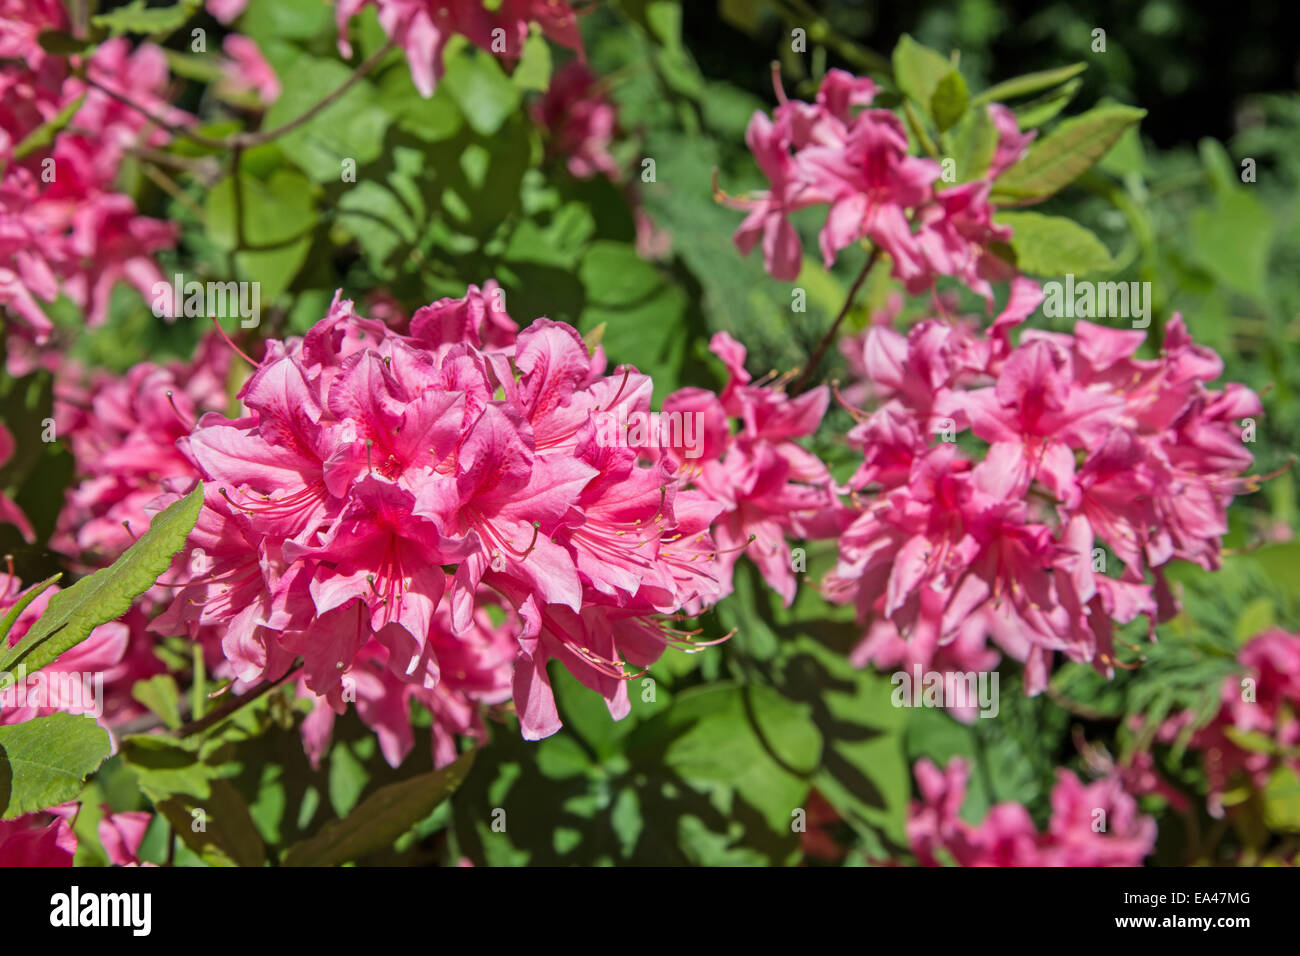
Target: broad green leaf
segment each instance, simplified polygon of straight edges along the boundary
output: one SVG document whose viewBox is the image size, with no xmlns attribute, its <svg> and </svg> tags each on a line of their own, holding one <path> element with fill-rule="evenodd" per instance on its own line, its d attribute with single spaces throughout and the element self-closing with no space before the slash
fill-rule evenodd
<svg viewBox="0 0 1300 956">
<path fill-rule="evenodd" d="M 928 112 L 932 109 L 932 99 L 942 81 L 954 71 L 952 63 L 936 51 L 918 43 L 909 34 L 903 34 L 893 52 L 892 57 L 896 82 L 903 93 Z"/>
<path fill-rule="evenodd" d="M 996 102 L 1001 102 L 1052 88 L 1075 77 L 1088 67 L 1085 63 L 1080 62 L 1064 67 L 1022 75 L 997 84 L 983 91 L 972 100 L 972 106 Z"/>
<path fill-rule="evenodd" d="M 335 28 L 332 4 L 314 0 L 251 0 L 239 23 L 240 31 L 261 40 L 272 37 L 299 40 L 306 40 L 318 36 L 329 35 L 332 44 Z"/>
<path fill-rule="evenodd" d="M 290 847 L 282 860 L 285 866 L 325 866 L 342 864 L 388 848 L 411 827 L 426 817 L 454 791 L 466 777 L 474 761 L 475 751 L 469 751 L 453 763 L 438 770 L 381 788 L 365 800 L 345 818 L 329 822 L 317 834 Z"/>
<path fill-rule="evenodd" d="M 211 866 L 263 866 L 267 860 L 265 847 L 243 798 L 228 780 L 218 779 L 210 782 L 207 794 L 200 800 L 189 794 L 177 794 L 155 803 L 156 808 L 168 821 L 184 843 Z"/>
<path fill-rule="evenodd" d="M 548 88 L 552 71 L 552 61 L 549 45 L 540 31 L 534 28 L 524 45 L 520 61 L 511 78 L 515 85 L 522 90 L 543 92 Z"/>
<path fill-rule="evenodd" d="M 133 0 L 128 4 L 106 13 L 94 15 L 91 19 L 92 25 L 106 29 L 116 36 L 124 33 L 147 34 L 160 34 L 169 33 L 181 27 L 200 7 L 202 0 L 186 0 L 167 7 L 150 7 L 145 0 Z"/>
<path fill-rule="evenodd" d="M 944 136 L 945 147 L 956 161 L 956 183 L 964 183 L 983 176 L 988 169 L 996 152 L 998 137 L 997 129 L 986 108 L 969 109 L 957 125 Z"/>
<path fill-rule="evenodd" d="M 352 160 L 358 169 L 382 156 L 384 138 L 391 116 L 375 87 L 367 78 L 353 84 L 342 97 L 304 123 L 280 137 L 277 142 L 294 163 L 316 182 L 338 184 L 341 180 L 344 160 Z M 312 108 L 324 97 L 348 81 L 354 71 L 336 59 L 312 56 L 304 53 L 297 56 L 278 71 L 284 92 L 263 117 L 263 129 L 272 129 L 294 120 Z"/>
<path fill-rule="evenodd" d="M 96 43 L 92 37 L 78 37 L 66 31 L 54 29 L 41 30 L 37 37 L 37 41 L 42 50 L 56 56 L 65 56 L 86 53 L 90 47 Z"/>
<path fill-rule="evenodd" d="M 132 688 L 132 696 L 161 719 L 170 730 L 181 726 L 180 707 L 180 693 L 175 680 L 170 674 L 158 674 L 146 680 L 137 681 Z"/>
<path fill-rule="evenodd" d="M 506 75 L 495 57 L 476 48 L 463 48 L 460 54 L 447 58 L 445 75 L 441 81 L 447 88 L 471 129 L 484 136 L 494 135 L 520 106 L 522 90 Z"/>
<path fill-rule="evenodd" d="M 997 224 L 1009 226 L 1014 230 L 1010 243 L 1016 254 L 1018 268 L 1031 275 L 1046 276 L 1073 274 L 1077 276 L 1109 270 L 1114 264 L 1109 251 L 1097 236 L 1087 228 L 1067 218 L 1030 212 L 1000 212 L 996 218 Z"/>
<path fill-rule="evenodd" d="M 1268 827 L 1273 830 L 1300 831 L 1300 778 L 1289 766 L 1281 766 L 1274 774 L 1264 791 L 1265 819 Z"/>
<path fill-rule="evenodd" d="M 240 276 L 258 283 L 260 309 L 266 309 L 288 288 L 304 263 L 311 244 L 311 235 L 318 218 L 315 201 L 318 188 L 303 175 L 290 168 L 279 168 L 264 180 L 244 172 L 241 176 L 243 235 L 246 250 L 235 254 Z M 233 249 L 236 243 L 235 194 L 233 178 L 227 177 L 209 192 L 206 205 L 209 236 L 223 248 Z"/>
<path fill-rule="evenodd" d="M 1270 250 L 1275 230 L 1274 218 L 1263 203 L 1245 188 L 1238 186 L 1219 196 L 1213 206 L 1197 208 L 1192 215 L 1190 226 L 1194 256 L 1198 264 L 1227 287 L 1248 297 L 1261 298 L 1264 294 Z"/>
<path fill-rule="evenodd" d="M 201 799 L 209 796 L 211 783 L 219 772 L 219 766 L 205 761 L 197 748 L 190 744 L 164 736 L 138 734 L 125 737 L 122 742 L 122 757 L 135 774 L 142 792 L 153 801 L 158 802 L 176 794 L 184 794 Z"/>
<path fill-rule="evenodd" d="M 18 600 L 0 620 L 0 648 L 8 648 L 8 636 L 17 619 L 22 613 L 38 596 L 55 583 L 62 577 L 61 572 L 34 585 L 21 595 Z"/>
<path fill-rule="evenodd" d="M 84 92 L 62 109 L 58 114 L 35 129 L 22 139 L 14 149 L 13 155 L 14 159 L 21 159 L 33 152 L 49 145 L 53 139 L 73 118 L 81 106 L 86 96 Z"/>
<path fill-rule="evenodd" d="M 1022 131 L 1032 129 L 1043 124 L 1058 115 L 1082 87 L 1082 80 L 1077 78 L 1065 83 L 1040 97 L 1017 106 L 1013 110 L 1018 125 Z"/>
<path fill-rule="evenodd" d="M 31 812 L 51 807 L 75 798 L 80 792 L 86 777 L 97 769 L 111 751 L 110 735 L 91 717 L 57 713 L 18 724 L 0 727 L 0 819 L 9 819 Z"/>
<path fill-rule="evenodd" d="M 1137 123 L 1145 114 L 1144 110 L 1119 105 L 1100 107 L 1065 121 L 1047 135 L 1033 144 L 1025 157 L 1001 175 L 994 185 L 994 200 L 1037 201 L 1047 198 L 1074 181 L 1103 156 L 1127 129 Z"/>
<path fill-rule="evenodd" d="M 170 565 L 172 557 L 182 548 L 197 519 L 202 504 L 203 486 L 200 482 L 193 491 L 154 518 L 149 529 L 111 566 L 96 572 L 61 591 L 52 598 L 45 612 L 18 644 L 6 651 L 0 670 L 10 671 L 21 662 L 30 674 L 39 670 L 88 637 L 95 627 L 116 619 L 128 611 L 137 596 L 150 588 Z"/>
<path fill-rule="evenodd" d="M 946 131 L 953 126 L 961 119 L 967 108 L 969 97 L 966 81 L 958 71 L 952 70 L 939 82 L 930 100 L 930 111 L 940 132 Z"/>
</svg>

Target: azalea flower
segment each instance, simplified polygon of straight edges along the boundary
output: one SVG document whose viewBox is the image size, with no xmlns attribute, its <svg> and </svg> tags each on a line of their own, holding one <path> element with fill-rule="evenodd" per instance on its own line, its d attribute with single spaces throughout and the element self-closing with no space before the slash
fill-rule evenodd
<svg viewBox="0 0 1300 956">
<path fill-rule="evenodd" d="M 919 760 L 914 769 L 922 800 L 912 802 L 907 823 L 908 838 L 921 865 L 998 866 L 1138 866 L 1154 847 L 1157 823 L 1139 812 L 1134 797 L 1124 790 L 1115 776 L 1084 784 L 1071 772 L 1060 768 L 1051 796 L 1052 814 L 1046 831 L 1039 833 L 1026 808 L 1013 802 L 994 805 L 980 824 L 972 825 L 959 816 L 966 795 L 969 767 L 963 758 L 953 758 L 942 771 L 928 759 Z"/>
<path fill-rule="evenodd" d="M 722 593 L 709 525 L 719 510 L 678 478 L 674 466 L 627 445 L 601 446 L 594 414 L 647 408 L 652 383 L 629 366 L 607 374 L 603 353 L 590 351 L 572 327 L 540 318 L 518 335 L 492 284 L 415 311 L 406 335 L 360 315 L 337 295 L 328 315 L 300 339 L 268 343 L 265 356 L 238 394 L 248 414 L 232 419 L 211 411 L 177 444 L 205 485 L 205 503 L 187 549 L 173 568 L 175 596 L 153 629 L 203 638 L 216 629 L 229 671 L 244 683 L 280 677 L 301 656 L 301 688 L 319 702 L 305 731 L 309 752 L 319 757 L 331 722 L 319 703 L 340 714 L 351 701 L 378 732 L 389 760 L 400 760 L 410 745 L 399 700 L 419 700 L 440 722 L 434 745 L 440 763 L 454 758 L 453 734 L 481 735 L 478 706 L 500 703 L 512 691 L 524 736 L 535 739 L 559 729 L 545 664 L 554 657 L 607 700 L 615 718 L 628 713 L 626 682 L 672 644 L 687 640 L 663 616 L 696 611 Z M 151 507 L 159 508 L 189 485 L 178 475 Z M 504 609 L 508 630 L 491 626 L 483 616 L 485 606 Z"/>
<path fill-rule="evenodd" d="M 1079 322 L 1074 335 L 1026 330 L 1013 348 L 1008 332 L 1036 308 L 1042 294 L 1033 282 L 1014 280 L 1007 307 L 984 333 L 965 321 L 923 320 L 904 336 L 885 326 L 872 326 L 858 343 L 858 361 L 879 406 L 871 413 L 851 409 L 858 421 L 847 437 L 864 457 L 850 484 L 856 508 L 840 539 L 840 561 L 823 585 L 831 600 L 856 605 L 865 633 L 855 659 L 889 667 L 904 661 L 927 667 L 961 640 L 963 659 L 979 651 L 977 631 L 1026 664 L 1025 689 L 1034 694 L 1044 689 L 1056 651 L 1112 674 L 1114 627 L 1146 615 L 1152 626 L 1177 611 L 1160 569 L 1176 557 L 1216 567 L 1230 499 L 1250 486 L 1242 474 L 1252 461 L 1235 422 L 1262 412 L 1257 396 L 1237 384 L 1217 393 L 1206 387 L 1223 369 L 1215 354 L 1192 343 L 1179 316 L 1169 320 L 1163 353 L 1153 360 L 1134 357 L 1144 334 Z M 966 430 L 986 445 L 972 455 L 955 441 Z M 1116 556 L 1118 566 L 1105 571 L 1105 547 Z"/>
</svg>

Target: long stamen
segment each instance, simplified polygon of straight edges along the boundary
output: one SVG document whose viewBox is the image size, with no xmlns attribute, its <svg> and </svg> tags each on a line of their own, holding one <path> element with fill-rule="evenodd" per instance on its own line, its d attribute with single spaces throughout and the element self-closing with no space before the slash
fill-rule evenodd
<svg viewBox="0 0 1300 956">
<path fill-rule="evenodd" d="M 185 417 L 180 412 L 175 402 L 173 392 L 170 388 L 165 393 L 168 401 L 176 417 L 187 430 L 194 430 L 195 423 L 187 421 Z"/>
<path fill-rule="evenodd" d="M 254 368 L 259 367 L 259 363 L 253 360 L 236 345 L 219 323 L 215 316 L 211 316 L 211 320 L 219 335 L 232 350 L 250 364 Z"/>
</svg>

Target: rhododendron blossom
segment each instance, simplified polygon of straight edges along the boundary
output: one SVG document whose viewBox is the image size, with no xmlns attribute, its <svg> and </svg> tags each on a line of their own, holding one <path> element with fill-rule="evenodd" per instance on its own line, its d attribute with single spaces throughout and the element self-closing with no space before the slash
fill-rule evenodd
<svg viewBox="0 0 1300 956">
<path fill-rule="evenodd" d="M 980 825 L 969 824 L 958 815 L 966 796 L 969 767 L 963 758 L 953 758 L 944 771 L 925 758 L 916 764 L 915 773 L 922 799 L 912 804 L 907 825 L 908 837 L 921 865 L 998 866 L 1138 866 L 1154 847 L 1157 823 L 1139 812 L 1133 796 L 1126 792 L 1114 776 L 1085 785 L 1070 771 L 1060 769 L 1051 795 L 1052 815 L 1046 831 L 1040 833 L 1023 805 L 1008 802 L 992 807 Z"/>
<path fill-rule="evenodd" d="M 1056 650 L 1109 674 L 1114 666 L 1114 626 L 1145 614 L 1153 624 L 1176 610 L 1160 568 L 1177 558 L 1216 568 L 1228 502 L 1250 483 L 1242 474 L 1253 460 L 1234 421 L 1261 413 L 1258 397 L 1238 384 L 1216 393 L 1206 386 L 1223 371 L 1217 355 L 1192 343 L 1180 316 L 1168 321 L 1162 353 L 1152 360 L 1135 357 L 1144 334 L 1079 322 L 1073 335 L 1026 330 L 1014 347 L 1008 333 L 1038 306 L 1042 294 L 1032 282 L 1016 280 L 1006 309 L 985 333 L 960 322 L 926 320 L 905 335 L 876 326 L 862 338 L 862 365 L 881 404 L 871 414 L 861 412 L 848 440 L 865 455 L 852 481 L 858 513 L 840 539 L 840 562 L 824 584 L 831 599 L 856 605 L 868 631 L 856 657 L 885 666 L 930 664 L 937 654 L 981 655 L 981 633 L 1026 664 L 1027 691 L 1042 691 Z M 976 458 L 955 440 L 967 430 L 986 447 Z M 1115 556 L 1108 574 L 1106 548 Z"/>
<path fill-rule="evenodd" d="M 719 197 L 729 205 L 749 212 L 733 238 L 745 256 L 761 242 L 765 268 L 775 278 L 792 282 L 802 267 L 803 245 L 789 215 L 810 206 L 827 205 L 827 216 L 818 238 L 824 264 L 829 269 L 841 250 L 865 238 L 890 256 L 894 275 L 914 294 L 930 289 L 937 276 L 954 276 L 992 303 L 991 280 L 1012 278 L 1015 270 L 989 250 L 993 244 L 1010 240 L 1011 228 L 993 224 L 989 195 L 993 180 L 1023 155 L 1034 135 L 1019 132 L 1013 113 L 997 103 L 987 106 L 998 140 L 992 161 L 982 176 L 962 184 L 940 184 L 941 165 L 934 160 L 909 155 L 908 135 L 901 119 L 890 110 L 869 107 L 877 90 L 872 80 L 829 69 L 812 104 L 786 98 L 777 73 L 773 73 L 778 105 L 770 118 L 756 111 L 746 132 L 746 142 L 771 189 L 747 198 Z"/>
<path fill-rule="evenodd" d="M 179 444 L 205 482 L 205 506 L 178 570 L 176 597 L 155 630 L 218 628 L 234 676 L 245 682 L 280 676 L 300 655 L 304 687 L 341 713 L 348 699 L 381 731 L 385 752 L 394 761 L 410 746 L 403 701 L 413 695 L 461 734 L 478 729 L 470 701 L 499 702 L 510 687 L 526 738 L 546 736 L 560 727 L 544 665 L 556 657 L 586 686 L 602 694 L 616 719 L 628 713 L 625 660 L 643 669 L 680 638 L 661 616 L 715 601 L 720 593 L 707 526 L 718 509 L 698 490 L 680 487 L 672 461 L 643 464 L 634 448 L 600 447 L 592 420 L 596 410 L 646 411 L 651 381 L 628 366 L 607 375 L 602 352 L 590 353 L 573 328 L 541 318 L 518 334 L 491 292 L 472 287 L 464 300 L 444 300 L 414 313 L 407 335 L 355 314 L 351 303 L 336 298 L 327 317 L 300 339 L 268 343 L 267 354 L 238 394 L 249 414 L 234 420 L 209 412 Z M 310 750 L 318 754 L 329 719 L 322 712 L 307 729 Z M 481 611 L 496 605 L 508 624 L 493 624 Z M 434 734 L 440 762 L 455 752 Z"/>
<path fill-rule="evenodd" d="M 1244 671 L 1224 678 L 1220 691 L 1220 708 L 1208 723 L 1200 724 L 1195 713 L 1185 711 L 1168 718 L 1159 725 L 1156 739 L 1167 744 L 1180 744 L 1199 754 L 1208 785 L 1208 805 L 1213 816 L 1223 816 L 1225 795 L 1230 788 L 1243 781 L 1261 791 L 1281 766 L 1300 772 L 1300 636 L 1273 627 L 1253 637 L 1241 650 L 1237 658 Z M 1245 745 L 1246 734 L 1267 742 L 1268 746 Z M 1162 792 L 1162 782 L 1153 775 L 1150 792 Z"/>
<path fill-rule="evenodd" d="M 400 45 L 406 53 L 415 87 L 424 97 L 431 97 L 444 72 L 443 53 L 448 41 L 455 35 L 463 36 L 477 46 L 512 63 L 520 58 L 532 23 L 538 24 L 548 39 L 581 53 L 582 44 L 575 13 L 564 0 L 502 0 L 490 9 L 479 0 L 338 0 L 336 10 L 340 51 L 345 58 L 352 55 L 347 33 L 349 21 L 368 5 L 377 5 L 379 22 L 390 39 Z"/>
<path fill-rule="evenodd" d="M 5 307 L 10 373 L 21 376 L 35 364 L 24 344 L 44 346 L 54 328 L 44 310 L 62 292 L 85 311 L 90 326 L 105 321 L 110 290 L 119 281 L 129 282 L 145 296 L 161 275 L 152 254 L 175 243 L 177 226 L 139 215 L 130 197 L 114 191 L 114 181 L 127 150 L 138 146 L 161 147 L 171 135 L 148 120 L 141 109 L 180 126 L 191 118 L 167 102 L 164 93 L 170 77 L 162 49 L 147 43 L 133 49 L 124 36 L 97 45 L 85 66 L 92 85 L 71 74 L 65 62 L 48 57 L 35 39 L 43 29 L 65 30 L 68 25 L 61 4 L 26 4 L 15 19 L 6 11 L 0 31 L 0 50 L 5 59 L 0 72 L 0 182 L 0 306 Z M 27 135 L 80 100 L 80 106 L 52 147 L 19 158 L 14 151 Z M 105 93 L 100 86 L 140 106 L 138 110 Z"/>
</svg>

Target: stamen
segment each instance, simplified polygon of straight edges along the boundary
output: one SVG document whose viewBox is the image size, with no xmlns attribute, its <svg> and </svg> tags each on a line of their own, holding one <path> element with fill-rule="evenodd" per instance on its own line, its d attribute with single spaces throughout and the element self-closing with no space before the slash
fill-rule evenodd
<svg viewBox="0 0 1300 956">
<path fill-rule="evenodd" d="M 863 422 L 869 419 L 869 414 L 863 410 L 851 405 L 842 395 L 839 386 L 839 380 L 837 379 L 832 381 L 832 391 L 834 396 L 840 405 L 858 422 Z"/>
<path fill-rule="evenodd" d="M 176 417 L 187 430 L 193 430 L 196 425 L 192 422 L 188 422 L 180 412 L 174 400 L 173 391 L 169 388 L 165 393 L 168 401 Z"/>
<path fill-rule="evenodd" d="M 210 318 L 219 335 L 232 350 L 250 364 L 254 368 L 258 368 L 259 364 L 242 351 L 232 340 L 222 327 L 215 316 L 210 317 Z"/>
</svg>

